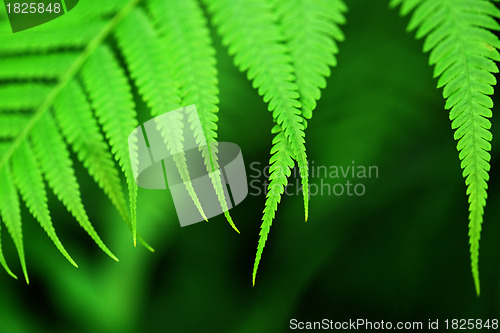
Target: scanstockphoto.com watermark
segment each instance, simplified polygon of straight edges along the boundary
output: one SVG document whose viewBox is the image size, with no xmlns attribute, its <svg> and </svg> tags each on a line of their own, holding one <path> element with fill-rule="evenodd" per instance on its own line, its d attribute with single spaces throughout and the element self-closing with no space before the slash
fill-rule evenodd
<svg viewBox="0 0 500 333">
<path fill-rule="evenodd" d="M 309 164 L 309 192 L 310 196 L 341 196 L 360 197 L 366 194 L 367 190 L 367 181 L 373 179 L 379 179 L 379 170 L 378 166 L 372 165 L 360 165 L 353 161 L 347 165 L 321 165 L 311 161 Z M 279 191 L 279 187 L 273 188 L 269 187 L 270 166 L 259 162 L 253 162 L 249 164 L 248 184 L 250 196 L 258 196 L 265 195 L 270 191 Z M 302 188 L 299 169 L 296 166 L 292 171 L 287 185 L 284 190 L 284 196 L 291 196 L 302 195 Z M 280 177 L 285 171 L 278 168 L 276 171 Z"/>
<path fill-rule="evenodd" d="M 429 319 L 421 321 L 402 321 L 394 322 L 382 320 L 373 321 L 366 319 L 350 319 L 342 321 L 337 321 L 325 318 L 320 321 L 301 321 L 292 317 L 289 322 L 289 326 L 290 330 L 312 330 L 316 331 L 325 330 L 334 330 L 338 331 L 345 330 L 378 331 L 401 331 L 412 332 L 419 331 L 468 330 L 498 331 L 499 326 L 499 322 L 498 318 L 484 319 L 479 318 L 457 319 L 459 318 L 449 319 Z"/>
</svg>

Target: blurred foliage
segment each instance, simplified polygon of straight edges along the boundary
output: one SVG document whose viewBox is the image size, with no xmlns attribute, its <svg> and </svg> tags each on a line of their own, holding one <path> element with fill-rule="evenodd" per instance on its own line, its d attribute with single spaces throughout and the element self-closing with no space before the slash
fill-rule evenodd
<svg viewBox="0 0 500 333">
<path fill-rule="evenodd" d="M 267 332 L 287 332 L 290 318 L 305 320 L 364 318 L 374 320 L 426 320 L 430 318 L 498 318 L 500 314 L 500 289 L 498 248 L 500 208 L 499 174 L 496 170 L 499 150 L 493 144 L 489 198 L 490 206 L 486 209 L 481 259 L 483 293 L 479 299 L 475 295 L 469 270 L 467 235 L 467 200 L 448 115 L 420 43 L 404 31 L 407 23 L 383 1 L 350 0 L 345 29 L 347 40 L 340 45 L 339 66 L 335 68 L 307 130 L 309 159 L 317 165 L 372 165 L 379 166 L 379 178 L 366 181 L 366 194 L 361 197 L 311 196 L 309 223 L 304 223 L 301 196 L 286 197 L 277 214 L 258 284 L 251 288 L 251 273 L 265 196 L 250 196 L 231 212 L 242 234 L 237 234 L 229 228 L 222 216 L 184 228 L 179 227 L 169 192 L 138 190 L 138 230 L 157 251 L 153 254 L 130 243 L 130 232 L 120 221 L 120 217 L 81 166 L 76 166 L 85 205 L 96 228 L 120 259 L 118 264 L 101 254 L 61 206 L 54 206 L 53 219 L 69 251 L 78 259 L 79 269 L 73 268 L 46 238 L 42 230 L 23 207 L 23 215 L 27 263 L 30 268 L 31 282 L 28 286 L 0 273 L 0 332 Z M 254 161 L 267 165 L 271 139 L 272 118 L 260 98 L 242 73 L 236 69 L 213 31 L 216 43 L 220 88 L 219 139 L 241 145 L 247 167 Z M 15 246 L 6 239 L 4 245 L 7 258 L 15 255 Z M 146 106 L 139 104 L 138 115 L 144 115 Z M 49 196 L 49 205 L 58 199 Z M 492 129 L 495 138 L 498 133 L 495 125 Z M 320 181 L 311 177 L 311 184 Z"/>
</svg>

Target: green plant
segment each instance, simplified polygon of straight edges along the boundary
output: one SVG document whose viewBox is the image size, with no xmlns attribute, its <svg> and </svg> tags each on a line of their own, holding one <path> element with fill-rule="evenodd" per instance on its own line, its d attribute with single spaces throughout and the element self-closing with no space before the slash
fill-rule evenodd
<svg viewBox="0 0 500 333">
<path fill-rule="evenodd" d="M 488 30 L 499 31 L 500 27 L 494 18 L 500 18 L 500 12 L 493 3 L 486 1 L 456 0 L 424 0 L 420 1 L 404 0 L 394 0 L 391 5 L 395 6 L 402 3 L 401 14 L 406 15 L 415 8 L 407 30 L 417 29 L 417 38 L 425 37 L 424 52 L 430 52 L 430 64 L 435 66 L 434 76 L 439 77 L 438 88 L 444 87 L 443 96 L 446 100 L 446 109 L 450 109 L 450 120 L 455 131 L 454 138 L 458 141 L 457 148 L 467 187 L 467 193 L 469 200 L 469 231 L 471 264 L 477 295 L 480 291 L 478 262 L 479 258 L 479 243 L 485 204 L 486 206 L 488 173 L 490 169 L 491 131 L 491 122 L 487 119 L 492 116 L 493 101 L 487 95 L 492 95 L 494 91 L 492 86 L 496 84 L 496 80 L 492 73 L 498 73 L 498 68 L 494 61 L 500 60 L 498 51 L 500 44 L 498 38 Z"/>
<path fill-rule="evenodd" d="M 267 195 L 252 279 L 254 283 L 265 244 L 291 170 L 297 162 L 302 180 L 305 218 L 307 222 L 309 201 L 305 131 L 331 70 L 336 64 L 337 45 L 344 37 L 340 27 L 345 21 L 346 5 L 340 0 L 203 0 L 203 5 L 195 0 L 121 0 L 117 2 L 84 1 L 65 16 L 32 30 L 1 38 L 0 49 L 0 151 L 0 216 L 14 240 L 27 281 L 21 226 L 19 193 L 31 213 L 40 223 L 63 255 L 76 265 L 59 241 L 51 222 L 43 179 L 91 237 L 109 256 L 116 259 L 94 230 L 84 209 L 66 141 L 132 230 L 135 244 L 137 189 L 129 159 L 127 136 L 138 124 L 134 103 L 134 92 L 145 101 L 153 116 L 183 105 L 196 104 L 203 129 L 195 135 L 200 143 L 203 139 L 209 144 L 202 151 L 208 170 L 218 170 L 217 155 L 211 148 L 217 137 L 218 85 L 215 53 L 204 8 L 237 67 L 243 71 L 266 103 L 274 121 L 269 190 Z M 496 19 L 500 13 L 493 2 L 485 0 L 392 0 L 391 7 L 401 6 L 402 15 L 413 13 L 408 29 L 417 31 L 417 38 L 425 37 L 424 52 L 430 51 L 430 64 L 434 66 L 452 123 L 470 204 L 469 229 L 472 274 L 479 295 L 479 240 L 486 198 L 491 144 L 490 122 L 492 101 L 487 95 L 493 94 L 500 42 L 491 31 L 500 30 Z M 215 174 L 212 180 L 223 209 L 226 204 L 222 193 L 219 175 Z M 128 185 L 129 208 L 122 190 L 116 162 Z M 172 136 L 167 144 L 171 147 L 183 144 L 178 137 Z M 179 169 L 188 172 L 182 157 L 176 163 Z M 0 250 L 0 263 L 12 275 L 3 256 Z M 228 212 L 227 221 L 236 229 Z M 0 25 L 7 25 L 5 18 L 0 18 Z M 191 196 L 196 203 L 196 194 L 191 190 Z M 50 34 L 43 34 L 44 29 L 52 30 Z M 181 173 L 186 180 L 190 175 Z M 139 241 L 149 247 L 139 236 Z"/>
</svg>

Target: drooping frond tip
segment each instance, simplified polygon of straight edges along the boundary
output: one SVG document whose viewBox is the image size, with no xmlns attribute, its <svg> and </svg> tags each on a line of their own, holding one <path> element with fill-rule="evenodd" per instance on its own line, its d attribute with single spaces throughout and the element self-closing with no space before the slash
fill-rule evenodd
<svg viewBox="0 0 500 333">
<path fill-rule="evenodd" d="M 294 162 L 292 158 L 293 153 L 290 145 L 283 132 L 278 132 L 273 140 L 273 146 L 271 150 L 270 167 L 270 175 L 265 207 L 263 213 L 261 229 L 257 249 L 252 276 L 252 283 L 254 286 L 259 265 L 272 223 L 275 217 L 278 206 L 280 202 L 286 186 L 288 183 L 288 178 L 291 174 L 291 170 L 294 166 Z"/>
<path fill-rule="evenodd" d="M 457 148 L 466 185 L 469 205 L 469 237 L 472 273 L 477 294 L 480 294 L 479 271 L 479 245 L 484 209 L 486 204 L 488 173 L 490 169 L 490 155 L 492 135 L 490 131 L 493 102 L 489 95 L 493 94 L 496 80 L 493 74 L 499 72 L 495 61 L 500 61 L 500 39 L 490 30 L 499 31 L 500 26 L 495 19 L 500 17 L 500 12 L 492 2 L 484 0 L 393 0 L 391 4 L 395 6 L 401 4 L 402 15 L 413 11 L 408 30 L 416 30 L 417 38 L 425 37 L 424 51 L 430 51 L 430 64 L 434 66 L 434 76 L 439 78 L 437 87 L 442 88 L 452 126 L 455 131 L 454 138 L 458 141 Z"/>
<path fill-rule="evenodd" d="M 212 20 L 239 69 L 246 72 L 249 79 L 267 104 L 277 128 L 274 133 L 278 133 L 273 141 L 270 182 L 252 279 L 254 284 L 258 266 L 282 193 L 279 189 L 286 185 L 290 169 L 297 161 L 302 181 L 305 220 L 307 221 L 309 201 L 308 168 L 305 141 L 306 118 L 310 118 L 320 96 L 320 90 L 326 86 L 326 77 L 330 75 L 330 67 L 336 65 L 337 41 L 344 39 L 338 25 L 344 22 L 345 5 L 339 0 L 329 1 L 321 0 L 299 1 L 271 0 L 243 0 L 239 1 L 223 0 L 205 0 L 208 9 L 212 16 Z"/>
</svg>

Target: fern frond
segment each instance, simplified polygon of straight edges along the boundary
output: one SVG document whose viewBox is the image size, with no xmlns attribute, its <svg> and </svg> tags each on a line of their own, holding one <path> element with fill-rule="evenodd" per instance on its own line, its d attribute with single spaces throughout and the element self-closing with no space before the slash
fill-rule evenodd
<svg viewBox="0 0 500 333">
<path fill-rule="evenodd" d="M 67 252 L 55 232 L 49 212 L 47 201 L 47 196 L 41 172 L 34 157 L 33 153 L 27 142 L 23 142 L 19 148 L 14 154 L 12 158 L 12 173 L 18 189 L 30 212 L 40 224 L 57 248 L 70 263 L 76 267 L 78 266 Z"/>
<path fill-rule="evenodd" d="M 200 147 L 203 158 L 220 204 L 226 218 L 230 225 L 239 233 L 230 215 L 223 190 L 216 149 L 217 130 L 219 94 L 215 54 L 206 20 L 199 4 L 196 0 L 174 0 L 167 2 L 160 0 L 148 0 L 149 9 L 163 40 L 168 49 L 171 62 L 176 64 L 173 68 L 174 75 L 180 84 L 183 105 L 195 105 L 201 126 L 192 125 L 198 146 Z M 194 109 L 188 109 L 188 112 L 194 112 Z M 194 113 L 189 117 L 193 119 Z"/>
<path fill-rule="evenodd" d="M 115 32 L 120 47 L 125 57 L 127 65 L 141 95 L 151 109 L 151 115 L 157 116 L 180 107 L 180 95 L 178 86 L 165 56 L 168 51 L 157 35 L 145 12 L 139 9 L 135 9 L 120 23 Z M 192 184 L 183 147 L 183 128 L 182 113 L 170 114 L 169 122 L 161 121 L 157 123 L 158 129 L 161 133 L 167 147 L 171 154 L 180 176 L 192 200 L 203 218 L 207 219 Z"/>
<path fill-rule="evenodd" d="M 137 186 L 134 179 L 129 159 L 128 135 L 138 126 L 133 99 L 126 77 L 117 60 L 108 46 L 100 45 L 89 58 L 82 69 L 81 75 L 82 77 L 98 119 L 110 144 L 112 152 L 125 175 L 127 181 L 129 194 L 133 237 L 135 245 L 137 236 L 136 217 L 137 191 Z M 138 148 L 131 147 L 132 150 L 137 150 Z"/>
<path fill-rule="evenodd" d="M 10 167 L 7 165 L 0 169 L 0 183 L 2 186 L 0 189 L 0 216 L 13 240 L 18 253 L 22 269 L 27 283 L 29 284 L 29 280 L 26 265 L 23 240 L 21 220 L 20 203 L 16 189 L 13 183 Z"/>
<path fill-rule="evenodd" d="M 247 75 L 266 103 L 274 118 L 283 130 L 284 134 L 290 142 L 294 158 L 298 163 L 301 175 L 304 199 L 305 218 L 307 222 L 309 193 L 308 186 L 308 169 L 304 135 L 304 124 L 301 115 L 298 88 L 296 84 L 292 60 L 284 43 L 285 38 L 278 22 L 278 17 L 268 1 L 263 0 L 232 1 L 228 0 L 206 0 L 209 9 L 213 17 L 213 22 L 222 38 L 223 43 L 227 46 L 230 54 L 234 56 L 234 61 L 241 71 L 248 71 Z"/>
<path fill-rule="evenodd" d="M 119 261 L 114 254 L 110 251 L 97 234 L 89 220 L 82 202 L 78 184 L 74 172 L 68 150 L 50 114 L 45 113 L 38 122 L 31 132 L 31 140 L 33 144 L 34 152 L 39 162 L 45 178 L 47 182 L 59 200 L 66 206 L 68 210 L 76 219 L 82 227 L 103 251 L 116 261 Z"/>
<path fill-rule="evenodd" d="M 287 172 L 294 164 L 293 159 L 297 161 L 301 175 L 304 200 L 305 219 L 307 222 L 309 197 L 308 170 L 304 136 L 305 123 L 300 110 L 298 79 L 293 57 L 289 53 L 289 47 L 286 43 L 293 43 L 291 36 L 294 23 L 285 18 L 283 24 L 291 30 L 285 33 L 279 23 L 279 17 L 275 11 L 285 16 L 290 15 L 292 21 L 295 15 L 285 3 L 274 2 L 277 8 L 272 8 L 271 3 L 265 0 L 249 1 L 206 0 L 209 10 L 213 16 L 213 22 L 222 38 L 223 44 L 227 45 L 230 55 L 234 55 L 234 61 L 241 71 L 248 71 L 247 75 L 265 102 L 269 104 L 268 108 L 277 124 L 277 135 L 273 142 L 271 164 L 270 186 L 277 189 L 268 192 L 252 278 L 254 284 L 259 263 L 282 192 L 279 188 L 283 188 L 287 182 Z M 303 76 L 302 87 L 305 98 L 309 98 L 309 77 Z M 299 67 L 298 73 L 304 74 Z M 306 28 L 299 25 L 298 29 Z M 279 170 L 282 174 L 278 175 Z"/>
<path fill-rule="evenodd" d="M 268 189 L 265 206 L 263 214 L 260 236 L 258 243 L 257 252 L 254 264 L 252 280 L 254 286 L 258 268 L 271 226 L 276 214 L 277 208 L 288 182 L 288 178 L 291 174 L 291 170 L 295 164 L 292 158 L 293 152 L 289 142 L 282 131 L 278 132 L 273 140 L 273 145 L 271 150 L 270 167 L 270 173 Z"/>
<path fill-rule="evenodd" d="M 50 113 L 52 109 L 65 136 L 91 175 L 110 198 L 128 224 L 132 224 L 111 155 L 90 110 L 85 96 L 74 79 L 78 74 L 87 60 L 99 46 L 108 43 L 106 39 L 116 26 L 137 4 L 140 0 L 121 0 L 112 2 L 84 1 L 67 15 L 35 28 L 14 34 L 1 34 L 0 39 L 0 136 L 4 141 L 0 158 L 0 168 L 11 168 L 14 179 L 14 189 L 19 192 L 31 214 L 36 218 L 62 253 L 74 264 L 60 243 L 52 226 L 46 202 L 46 194 L 40 174 L 47 180 L 49 186 L 77 220 L 106 253 L 116 259 L 99 238 L 89 221 L 82 203 L 69 152 Z M 122 136 L 110 143 L 113 149 L 126 152 L 122 157 L 128 156 L 128 148 L 122 149 L 130 130 L 126 127 Z M 4 12 L 0 11 L 0 27 L 5 27 L 8 23 Z M 33 156 L 27 153 L 30 148 L 30 139 L 38 163 L 33 163 Z M 6 265 L 0 252 L 0 262 L 9 274 L 13 275 Z M 139 237 L 140 241 L 149 249 L 153 250 Z M 4 191 L 4 184 L 0 183 L 0 191 Z M 135 207 L 134 195 L 130 203 Z"/>
<path fill-rule="evenodd" d="M 213 13 L 213 21 L 222 37 L 222 41 L 228 48 L 230 54 L 234 56 L 234 61 L 241 71 L 248 71 L 248 78 L 253 81 L 253 85 L 263 97 L 265 103 L 269 103 L 269 109 L 272 113 L 273 117 L 281 127 L 291 146 L 299 166 L 303 182 L 304 204 L 305 215 L 307 221 L 309 192 L 308 179 L 308 169 L 304 135 L 304 126 L 300 112 L 300 106 L 298 88 L 295 82 L 294 70 L 291 64 L 292 60 L 283 43 L 285 39 L 277 22 L 277 18 L 270 5 L 266 0 L 247 1 L 207 0 L 209 10 Z"/>
<path fill-rule="evenodd" d="M 10 57 L 0 58 L 0 80 L 15 80 L 38 79 L 48 80 L 51 79 L 56 79 L 63 75 L 77 58 L 78 54 L 74 52 L 59 52 L 61 53 L 42 55 L 27 55 Z"/>
<path fill-rule="evenodd" d="M 393 0 L 392 5 L 402 4 L 402 14 L 413 12 L 408 29 L 415 30 L 418 38 L 425 37 L 424 51 L 430 51 L 430 64 L 435 66 L 434 76 L 439 77 L 438 88 L 444 87 L 443 96 L 446 100 L 445 108 L 450 110 L 450 120 L 455 131 L 454 138 L 458 141 L 457 148 L 466 185 L 469 204 L 469 237 L 472 273 L 477 294 L 480 294 L 479 271 L 479 243 L 484 210 L 486 203 L 490 164 L 490 155 L 492 135 L 490 131 L 493 102 L 489 95 L 493 94 L 493 90 L 496 80 L 492 73 L 497 73 L 498 69 L 494 61 L 500 61 L 500 41 L 496 35 L 489 30 L 500 31 L 500 26 L 495 19 L 500 17 L 500 12 L 491 2 L 482 0 Z"/>
</svg>

